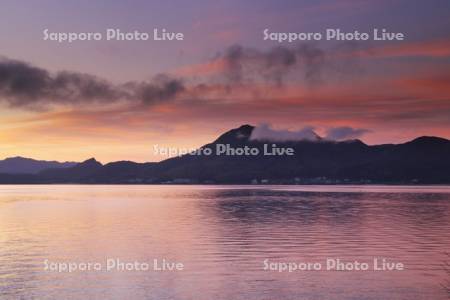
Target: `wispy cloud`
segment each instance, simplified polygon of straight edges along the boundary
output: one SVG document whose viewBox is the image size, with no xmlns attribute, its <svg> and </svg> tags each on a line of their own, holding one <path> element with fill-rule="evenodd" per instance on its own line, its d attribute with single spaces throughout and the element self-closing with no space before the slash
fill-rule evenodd
<svg viewBox="0 0 450 300">
<path fill-rule="evenodd" d="M 365 134 L 371 132 L 370 130 L 361 128 L 354 128 L 346 126 L 342 126 L 342 127 L 329 128 L 326 133 L 326 135 L 324 138 L 328 140 L 339 141 L 352 139 L 356 139 L 361 137 Z"/>
<path fill-rule="evenodd" d="M 348 126 L 332 127 L 328 128 L 324 137 L 318 135 L 314 126 L 308 125 L 297 130 L 279 129 L 274 129 L 269 123 L 262 123 L 254 128 L 250 138 L 254 140 L 280 141 L 320 141 L 324 140 L 333 141 L 340 141 L 354 139 L 362 137 L 365 134 L 371 132 L 369 129 L 353 128 Z"/>
<path fill-rule="evenodd" d="M 353 53 L 348 53 L 348 55 L 360 55 L 366 57 L 382 58 L 403 57 L 424 57 L 437 58 L 450 57 L 450 39 L 437 39 L 433 40 L 427 40 L 407 42 L 392 44 L 386 44 L 381 46 L 373 47 L 363 50 L 357 50 Z"/>
<path fill-rule="evenodd" d="M 302 140 L 317 141 L 321 139 L 314 131 L 314 126 L 307 126 L 295 131 L 284 129 L 276 129 L 272 128 L 270 124 L 264 123 L 255 127 L 251 135 L 250 139 L 255 140 L 280 141 L 300 141 Z"/>
</svg>

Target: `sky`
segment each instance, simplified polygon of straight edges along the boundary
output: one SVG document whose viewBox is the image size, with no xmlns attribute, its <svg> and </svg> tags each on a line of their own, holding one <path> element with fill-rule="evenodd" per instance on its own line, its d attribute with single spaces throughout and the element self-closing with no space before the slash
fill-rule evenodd
<svg viewBox="0 0 450 300">
<path fill-rule="evenodd" d="M 450 4 L 449 0 L 417 1 L 363 1 L 350 0 L 336 1 L 91 1 L 18 1 L 0 0 L 0 158 L 21 156 L 47 160 L 80 161 L 93 157 L 104 163 L 117 160 L 158 161 L 164 158 L 153 153 L 154 145 L 162 147 L 195 148 L 212 141 L 223 132 L 244 124 L 251 124 L 290 135 L 311 130 L 322 136 L 336 136 L 340 139 L 358 138 L 368 144 L 402 143 L 423 135 L 450 138 Z M 184 33 L 184 41 L 80 41 L 60 43 L 43 39 L 43 29 L 53 32 L 104 32 L 108 28 L 116 28 L 124 32 L 137 30 L 152 33 L 154 28 Z M 340 28 L 343 32 L 371 32 L 374 28 L 403 33 L 406 39 L 400 41 L 305 41 L 288 43 L 262 39 L 265 28 L 272 32 L 323 32 L 328 29 Z"/>
</svg>

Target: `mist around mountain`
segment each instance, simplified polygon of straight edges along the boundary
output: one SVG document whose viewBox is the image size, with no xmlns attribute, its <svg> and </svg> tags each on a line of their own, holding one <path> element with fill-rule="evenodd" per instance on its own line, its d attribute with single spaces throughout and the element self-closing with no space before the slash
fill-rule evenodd
<svg viewBox="0 0 450 300">
<path fill-rule="evenodd" d="M 338 142 L 320 138 L 291 140 L 287 139 L 275 141 L 252 135 L 255 127 L 247 124 L 223 134 L 213 142 L 199 149 L 210 149 L 211 155 L 185 155 L 168 159 L 157 163 L 139 163 L 128 161 L 113 162 L 103 165 L 93 158 L 74 165 L 60 164 L 32 172 L 18 172 L 18 170 L 30 170 L 23 166 L 13 172 L 0 172 L 0 183 L 40 183 L 131 184 L 253 184 L 257 183 L 268 184 L 373 184 L 377 183 L 390 184 L 450 184 L 450 141 L 439 137 L 420 137 L 404 144 L 390 144 L 369 146 L 357 139 Z M 233 149 L 248 147 L 259 151 L 259 155 L 217 155 L 217 147 L 224 145 Z M 292 148 L 295 155 L 263 155 L 264 151 L 274 145 L 278 148 Z"/>
</svg>

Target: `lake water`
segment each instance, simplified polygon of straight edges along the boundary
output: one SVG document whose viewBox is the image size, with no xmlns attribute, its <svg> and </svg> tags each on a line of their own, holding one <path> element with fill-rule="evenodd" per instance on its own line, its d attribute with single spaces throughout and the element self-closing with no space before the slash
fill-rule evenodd
<svg viewBox="0 0 450 300">
<path fill-rule="evenodd" d="M 450 187 L 334 186 L 107 186 L 63 185 L 21 186 L 0 186 L 0 299 L 234 299 L 427 299 L 448 299 L 450 283 Z M 371 269 L 363 271 L 339 271 L 326 269 L 326 260 L 367 263 Z M 296 263 L 318 263 L 323 269 L 287 271 L 265 270 L 265 261 L 276 267 L 280 263 Z M 375 259 L 404 264 L 404 270 L 376 271 L 371 268 Z M 172 262 L 183 263 L 183 270 L 154 271 L 154 258 L 160 268 L 164 259 L 169 267 Z M 133 266 L 132 270 L 120 269 L 120 261 Z M 69 272 L 62 269 L 70 264 L 79 269 Z M 138 270 L 134 262 L 140 267 L 150 266 L 149 270 Z M 86 270 L 88 263 L 94 264 L 95 269 Z"/>
</svg>

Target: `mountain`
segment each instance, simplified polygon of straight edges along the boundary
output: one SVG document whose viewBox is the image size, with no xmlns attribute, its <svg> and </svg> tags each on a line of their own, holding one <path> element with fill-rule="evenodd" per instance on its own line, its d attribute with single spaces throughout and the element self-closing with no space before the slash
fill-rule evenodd
<svg viewBox="0 0 450 300">
<path fill-rule="evenodd" d="M 323 139 L 274 142 L 267 140 L 257 140 L 252 137 L 254 126 L 244 125 L 223 134 L 211 143 L 201 147 L 197 154 L 171 158 L 157 163 L 138 163 L 127 161 L 115 162 L 103 165 L 95 160 L 91 159 L 67 168 L 53 168 L 41 171 L 35 174 L 0 174 L 0 183 L 197 183 L 242 184 L 257 183 L 294 184 L 377 183 L 426 184 L 450 183 L 450 141 L 442 138 L 424 136 L 402 144 L 390 144 L 369 146 L 359 140 L 353 140 L 338 142 Z M 250 155 L 227 155 L 216 151 L 226 149 L 230 150 L 241 149 L 257 149 L 258 154 Z M 262 155 L 273 153 L 272 147 L 279 149 L 293 148 L 294 155 Z"/>
<path fill-rule="evenodd" d="M 316 141 L 303 140 L 272 143 L 268 141 L 251 139 L 251 134 L 254 128 L 249 125 L 243 125 L 224 134 L 211 144 L 203 146 L 209 148 L 214 148 L 219 144 L 228 144 L 234 148 L 246 146 L 256 148 L 262 152 L 265 145 L 275 144 L 279 147 L 289 147 L 294 149 L 296 155 L 292 156 L 187 156 L 169 159 L 158 164 L 158 177 L 164 180 L 172 180 L 176 178 L 188 178 L 198 182 L 209 181 L 224 183 L 248 183 L 252 181 L 279 183 L 407 183 L 450 183 L 450 141 L 445 139 L 433 137 L 421 137 L 407 143 L 396 145 L 389 145 L 369 146 L 358 140 L 338 142 L 322 140 Z"/>
<path fill-rule="evenodd" d="M 74 183 L 82 181 L 86 178 L 90 178 L 104 166 L 100 162 L 96 161 L 93 157 L 81 163 L 75 165 L 69 168 L 60 169 L 47 169 L 42 171 L 38 173 L 38 177 L 39 177 L 41 181 L 51 183 L 59 183 L 72 182 Z"/>
<path fill-rule="evenodd" d="M 35 174 L 43 170 L 51 168 L 65 168 L 72 167 L 78 163 L 72 162 L 65 162 L 61 163 L 56 161 L 49 161 L 37 160 L 21 157 L 10 157 L 0 161 L 0 173 L 19 174 Z"/>
<path fill-rule="evenodd" d="M 46 183 L 137 183 L 142 182 L 141 178 L 148 178 L 147 171 L 156 163 L 137 163 L 129 161 L 121 161 L 109 163 L 104 165 L 92 158 L 69 168 L 63 169 L 50 169 L 42 171 L 37 176 L 41 182 Z"/>
</svg>

